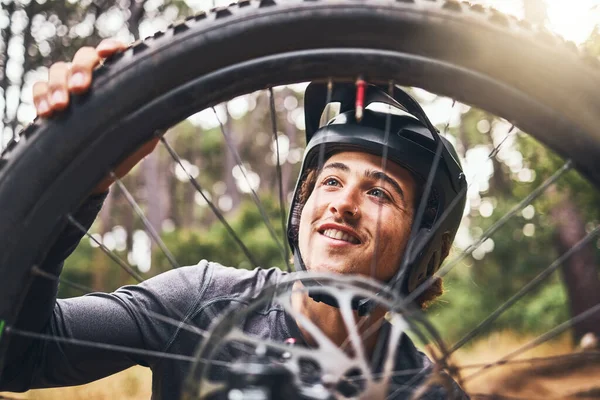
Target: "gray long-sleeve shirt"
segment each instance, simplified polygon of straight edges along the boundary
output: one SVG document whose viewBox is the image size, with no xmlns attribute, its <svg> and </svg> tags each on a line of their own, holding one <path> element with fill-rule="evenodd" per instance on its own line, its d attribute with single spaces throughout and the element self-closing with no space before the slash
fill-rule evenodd
<svg viewBox="0 0 600 400">
<path fill-rule="evenodd" d="M 136 349 L 141 351 L 119 351 L 49 340 L 35 340 L 14 336 L 11 340 L 8 362 L 0 379 L 0 391 L 23 391 L 34 388 L 76 385 L 99 379 L 137 364 L 151 367 L 153 374 L 153 398 L 176 399 L 180 397 L 182 384 L 190 369 L 190 361 L 162 357 L 152 352 L 191 356 L 203 337 L 197 333 L 184 328 L 185 323 L 205 331 L 225 309 L 235 304 L 246 303 L 252 294 L 256 295 L 265 287 L 280 282 L 287 274 L 277 269 L 238 270 L 203 260 L 197 265 L 173 270 L 147 280 L 141 284 L 123 287 L 110 294 L 96 293 L 70 299 L 56 300 L 56 282 L 40 279 L 36 281 L 28 295 L 17 327 L 63 338 L 69 338 Z M 270 304 L 251 314 L 245 324 L 247 330 L 257 336 L 281 342 L 293 337 L 302 346 L 304 342 L 296 323 L 277 304 Z M 59 273 L 64 259 L 71 253 L 82 236 L 72 228 L 66 228 L 48 255 L 43 268 L 54 273 Z M 397 352 L 396 370 L 422 369 L 430 364 L 429 359 L 417 350 L 407 336 L 403 336 Z M 104 199 L 100 196 L 89 200 L 76 214 L 77 219 L 89 226 L 95 217 Z M 394 388 L 401 388 L 409 381 L 411 386 L 399 390 L 394 398 L 408 398 L 411 392 L 424 378 L 414 380 L 414 374 L 395 377 Z M 440 387 L 431 390 L 426 398 L 445 398 L 449 395 Z M 155 315 L 165 316 L 182 323 L 177 324 L 159 319 Z M 463 395 L 458 386 L 453 385 L 453 395 Z"/>
</svg>

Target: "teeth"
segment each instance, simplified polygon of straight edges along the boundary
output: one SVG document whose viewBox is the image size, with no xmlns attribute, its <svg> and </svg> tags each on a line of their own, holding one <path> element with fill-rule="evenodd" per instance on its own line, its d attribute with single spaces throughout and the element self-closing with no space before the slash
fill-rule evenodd
<svg viewBox="0 0 600 400">
<path fill-rule="evenodd" d="M 327 230 L 323 231 L 323 235 L 327 236 L 327 237 L 352 243 L 354 244 L 358 244 L 359 242 L 356 238 L 342 231 L 335 229 L 325 229 Z"/>
</svg>

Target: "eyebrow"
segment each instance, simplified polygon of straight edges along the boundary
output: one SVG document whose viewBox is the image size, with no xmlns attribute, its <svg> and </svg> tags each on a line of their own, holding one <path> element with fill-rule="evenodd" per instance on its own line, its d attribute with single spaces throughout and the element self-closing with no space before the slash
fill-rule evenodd
<svg viewBox="0 0 600 400">
<path fill-rule="evenodd" d="M 380 180 L 385 182 L 392 186 L 397 193 L 401 198 L 403 202 L 406 202 L 405 196 L 404 192 L 399 184 L 395 180 L 385 173 L 381 171 L 371 170 L 367 170 L 364 175 L 368 178 L 375 180 Z M 339 162 L 336 162 L 325 165 L 322 170 L 331 169 L 336 169 L 341 170 L 345 172 L 350 172 L 350 168 L 346 164 Z"/>
</svg>

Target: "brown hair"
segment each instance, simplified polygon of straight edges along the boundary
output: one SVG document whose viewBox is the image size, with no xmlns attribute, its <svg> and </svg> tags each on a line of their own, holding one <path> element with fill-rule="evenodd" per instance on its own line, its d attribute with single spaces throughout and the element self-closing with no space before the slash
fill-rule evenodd
<svg viewBox="0 0 600 400">
<path fill-rule="evenodd" d="M 290 234 L 293 241 L 297 243 L 298 238 L 299 224 L 300 219 L 303 208 L 314 189 L 320 171 L 316 168 L 310 168 L 304 174 L 302 178 L 302 182 L 297 193 L 295 206 L 292 211 L 292 224 Z M 426 308 L 437 298 L 443 294 L 443 283 L 441 278 L 436 277 L 431 285 L 415 300 L 417 305 L 422 309 Z M 445 233 L 443 236 L 443 240 L 440 259 L 440 265 L 449 253 L 451 243 L 449 239 L 449 235 Z M 415 192 L 415 207 L 420 198 L 422 190 L 421 180 L 418 176 L 413 176 L 417 184 Z M 426 212 L 425 218 L 431 213 Z"/>
</svg>

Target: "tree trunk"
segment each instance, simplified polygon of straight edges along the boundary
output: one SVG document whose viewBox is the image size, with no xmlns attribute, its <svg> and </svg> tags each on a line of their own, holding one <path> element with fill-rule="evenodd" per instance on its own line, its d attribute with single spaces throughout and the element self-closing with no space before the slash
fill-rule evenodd
<svg viewBox="0 0 600 400">
<path fill-rule="evenodd" d="M 561 270 L 568 295 L 571 315 L 575 316 L 600 303 L 600 281 L 594 255 L 593 242 L 582 248 L 566 260 Z M 575 204 L 568 196 L 559 194 L 555 188 L 551 191 L 555 194 L 563 197 L 550 212 L 551 216 L 554 221 L 556 228 L 555 237 L 556 245 L 561 255 L 570 249 L 585 236 L 585 224 L 582 217 Z M 591 332 L 600 338 L 600 311 L 591 317 L 574 326 L 574 338 L 576 342 L 586 333 Z"/>
<path fill-rule="evenodd" d="M 9 20 L 7 28 L 2 31 L 2 40 L 4 47 L 2 56 L 0 59 L 1 64 L 0 85 L 4 98 L 7 99 L 7 93 L 10 83 L 7 74 L 7 66 L 9 57 L 8 48 L 13 35 L 12 26 L 12 20 L 16 9 L 14 1 L 10 1 L 5 6 L 6 13 L 8 14 L 8 20 Z M 3 117 L 1 122 L 0 131 L 0 150 L 3 150 L 4 140 L 4 127 L 10 124 L 7 114 L 6 100 L 3 104 L 3 108 L 0 108 L 0 113 Z"/>
<path fill-rule="evenodd" d="M 161 225 L 157 226 L 158 231 L 162 232 L 162 222 L 166 219 L 172 218 L 172 207 L 173 207 L 171 195 L 171 182 L 173 177 L 169 170 L 169 166 L 171 159 L 170 157 L 161 157 L 160 152 L 156 151 L 155 152 L 159 160 L 158 164 L 159 166 L 158 178 L 159 176 L 158 193 L 157 195 L 160 200 L 162 221 L 161 219 Z"/>
<path fill-rule="evenodd" d="M 33 17 L 35 16 L 37 3 L 35 1 L 31 1 L 25 9 L 27 19 L 27 23 L 22 32 L 23 40 L 23 72 L 27 71 L 31 69 L 30 58 L 28 54 L 28 50 L 33 41 L 33 38 L 31 30 Z M 14 135 L 22 129 L 22 125 L 19 124 L 18 115 L 18 109 L 21 103 L 20 99 L 23 93 L 24 79 L 24 73 L 22 74 L 18 82 L 14 82 L 14 85 L 18 88 L 19 100 L 15 114 L 10 124 L 11 130 Z"/>
<path fill-rule="evenodd" d="M 223 181 L 226 185 L 226 191 L 224 195 L 231 197 L 231 208 L 228 212 L 236 210 L 241 201 L 241 196 L 232 173 L 233 169 L 237 164 L 235 157 L 226 140 L 223 140 L 223 144 L 225 153 L 225 158 L 223 174 Z M 225 133 L 228 137 L 230 142 L 232 143 L 232 147 L 239 153 L 238 148 L 238 136 L 234 127 L 233 118 L 227 110 L 227 120 L 224 124 Z"/>
<path fill-rule="evenodd" d="M 146 0 L 131 0 L 129 9 L 130 15 L 127 22 L 128 27 L 130 32 L 133 34 L 136 39 L 139 39 L 139 25 L 144 16 L 145 12 L 144 7 Z"/>
</svg>

